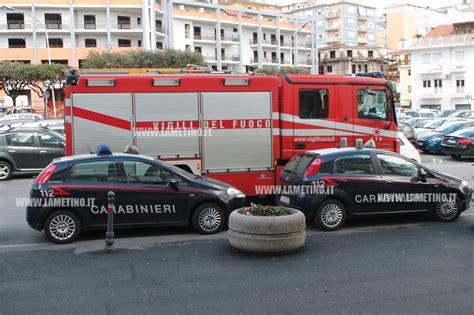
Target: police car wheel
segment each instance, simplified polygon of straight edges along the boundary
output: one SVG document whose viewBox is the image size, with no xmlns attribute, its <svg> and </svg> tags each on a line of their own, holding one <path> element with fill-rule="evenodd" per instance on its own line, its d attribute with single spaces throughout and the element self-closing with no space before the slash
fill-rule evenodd
<svg viewBox="0 0 474 315">
<path fill-rule="evenodd" d="M 438 202 L 435 206 L 435 208 L 433 212 L 434 216 L 438 221 L 447 222 L 452 222 L 454 221 L 460 216 L 461 212 L 461 203 L 458 197 L 456 200 L 449 200 L 442 202 Z"/>
<path fill-rule="evenodd" d="M 225 223 L 225 213 L 221 207 L 216 204 L 212 203 L 205 203 L 196 208 L 193 214 L 192 219 L 192 224 L 195 231 L 201 234 L 213 234 L 219 232 L 223 227 Z"/>
<path fill-rule="evenodd" d="M 53 212 L 49 215 L 45 222 L 44 230 L 47 237 L 53 242 L 59 244 L 63 244 L 72 242 L 77 239 L 81 231 L 81 225 L 80 221 L 76 215 L 72 211 L 66 210 L 61 210 Z"/>
<path fill-rule="evenodd" d="M 10 164 L 8 162 L 4 161 L 0 161 L 0 181 L 2 181 L 10 179 L 12 175 L 12 168 Z"/>
<path fill-rule="evenodd" d="M 339 201 L 334 199 L 330 199 L 323 202 L 318 208 L 314 217 L 314 222 L 317 227 L 323 230 L 327 231 L 331 231 L 339 229 L 344 223 L 346 219 L 346 213 L 345 206 Z"/>
</svg>

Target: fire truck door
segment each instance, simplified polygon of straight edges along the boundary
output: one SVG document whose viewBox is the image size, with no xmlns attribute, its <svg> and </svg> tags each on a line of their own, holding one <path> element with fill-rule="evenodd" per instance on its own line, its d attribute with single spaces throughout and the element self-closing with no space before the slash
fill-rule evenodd
<svg viewBox="0 0 474 315">
<path fill-rule="evenodd" d="M 333 85 L 301 85 L 295 87 L 293 116 L 294 120 L 293 128 L 294 146 L 294 154 L 310 150 L 334 147 L 336 140 L 335 120 L 336 116 L 336 98 Z"/>
</svg>

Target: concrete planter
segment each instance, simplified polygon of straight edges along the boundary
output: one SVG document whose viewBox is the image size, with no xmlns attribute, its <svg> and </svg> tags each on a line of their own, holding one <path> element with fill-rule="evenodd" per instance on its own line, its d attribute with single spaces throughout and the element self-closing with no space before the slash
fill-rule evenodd
<svg viewBox="0 0 474 315">
<path fill-rule="evenodd" d="M 303 213 L 295 209 L 288 208 L 292 214 L 281 216 L 254 216 L 241 214 L 240 209 L 234 211 L 230 214 L 229 221 L 229 230 L 228 232 L 230 245 L 241 251 L 246 252 L 260 254 L 286 254 L 291 253 L 302 247 L 305 241 L 305 233 L 306 221 Z"/>
</svg>

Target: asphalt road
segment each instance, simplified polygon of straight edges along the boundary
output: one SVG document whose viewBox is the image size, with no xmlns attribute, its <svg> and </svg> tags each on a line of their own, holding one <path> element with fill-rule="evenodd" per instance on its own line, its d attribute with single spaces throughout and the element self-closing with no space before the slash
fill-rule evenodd
<svg viewBox="0 0 474 315">
<path fill-rule="evenodd" d="M 224 232 L 210 236 L 199 236 L 186 229 L 167 229 L 118 232 L 117 246 L 119 250 L 114 254 L 104 254 L 103 232 L 88 234 L 75 243 L 61 246 L 50 244 L 42 233 L 30 229 L 24 220 L 25 210 L 16 206 L 15 197 L 28 197 L 30 178 L 23 178 L 0 183 L 0 314 L 37 313 L 125 314 L 134 313 L 191 313 L 202 314 L 266 313 L 389 314 L 409 313 L 418 314 L 474 314 L 474 209 L 465 212 L 455 223 L 438 223 L 424 215 L 362 219 L 350 222 L 339 231 L 327 233 L 308 227 L 305 247 L 294 255 L 275 257 L 245 256 L 230 249 Z M 423 163 L 444 172 L 465 178 L 474 186 L 474 161 L 455 162 L 445 157 L 423 155 Z"/>
</svg>

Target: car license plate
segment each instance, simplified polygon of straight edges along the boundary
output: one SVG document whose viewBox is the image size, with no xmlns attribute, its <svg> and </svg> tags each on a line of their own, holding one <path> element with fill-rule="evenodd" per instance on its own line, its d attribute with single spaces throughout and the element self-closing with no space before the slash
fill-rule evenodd
<svg viewBox="0 0 474 315">
<path fill-rule="evenodd" d="M 447 140 L 447 142 L 445 143 L 450 144 L 456 144 L 456 140 Z"/>
<path fill-rule="evenodd" d="M 286 196 L 281 196 L 280 199 L 281 202 L 288 204 L 290 204 L 290 198 Z"/>
</svg>

